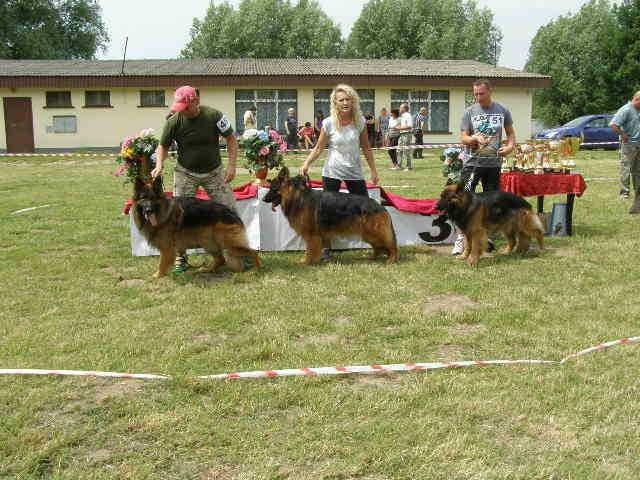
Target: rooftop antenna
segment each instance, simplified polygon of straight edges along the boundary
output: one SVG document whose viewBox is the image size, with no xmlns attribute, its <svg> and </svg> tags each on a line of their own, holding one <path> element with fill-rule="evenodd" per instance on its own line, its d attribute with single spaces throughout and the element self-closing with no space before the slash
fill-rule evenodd
<svg viewBox="0 0 640 480">
<path fill-rule="evenodd" d="M 121 75 L 125 75 L 124 68 L 126 59 L 126 55 L 128 42 L 128 37 L 129 36 L 125 37 L 125 44 L 123 58 L 121 70 Z"/>
</svg>

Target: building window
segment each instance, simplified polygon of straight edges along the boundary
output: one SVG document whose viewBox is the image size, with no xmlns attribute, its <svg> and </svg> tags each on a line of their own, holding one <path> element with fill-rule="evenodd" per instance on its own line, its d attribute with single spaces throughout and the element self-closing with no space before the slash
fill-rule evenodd
<svg viewBox="0 0 640 480">
<path fill-rule="evenodd" d="M 257 127 L 261 130 L 267 123 L 280 132 L 285 131 L 284 122 L 287 116 L 287 111 L 290 107 L 296 109 L 296 116 L 298 115 L 297 108 L 297 90 L 293 89 L 247 90 L 238 90 L 235 90 L 235 108 L 236 130 L 241 134 L 244 130 L 244 124 L 243 120 L 244 114 L 252 105 L 256 105 Z M 303 120 L 298 119 L 299 123 Z"/>
<path fill-rule="evenodd" d="M 409 110 L 412 115 L 417 114 L 420 108 L 424 106 L 428 109 L 428 130 L 435 132 L 449 132 L 449 90 L 391 90 L 391 109 L 398 109 L 401 103 L 407 103 L 409 106 Z"/>
<path fill-rule="evenodd" d="M 46 107 L 51 108 L 65 108 L 72 107 L 71 98 L 71 91 L 46 91 Z"/>
<path fill-rule="evenodd" d="M 314 114 L 315 116 L 320 110 L 323 114 L 324 118 L 330 117 L 330 95 L 332 91 L 331 89 L 323 89 L 319 90 L 314 90 Z"/>
<path fill-rule="evenodd" d="M 85 91 L 85 107 L 110 107 L 110 91 Z"/>
<path fill-rule="evenodd" d="M 322 89 L 320 90 L 314 90 L 314 114 L 317 114 L 318 111 L 322 111 L 325 118 L 330 115 L 330 95 L 332 91 L 331 89 Z M 361 110 L 363 114 L 370 112 L 375 116 L 375 89 L 356 89 L 360 99 Z"/>
<path fill-rule="evenodd" d="M 165 90 L 140 90 L 140 107 L 166 107 L 165 100 Z"/>
<path fill-rule="evenodd" d="M 76 116 L 53 116 L 53 133 L 77 133 L 77 120 Z"/>
</svg>

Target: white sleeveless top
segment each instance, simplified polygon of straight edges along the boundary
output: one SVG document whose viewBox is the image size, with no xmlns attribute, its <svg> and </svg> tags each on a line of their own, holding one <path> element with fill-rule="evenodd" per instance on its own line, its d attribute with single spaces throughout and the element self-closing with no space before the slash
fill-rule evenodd
<svg viewBox="0 0 640 480">
<path fill-rule="evenodd" d="M 321 174 L 326 177 L 341 180 L 364 180 L 360 158 L 360 142 L 359 137 L 361 132 L 365 125 L 365 119 L 362 117 L 359 129 L 352 123 L 339 129 L 335 128 L 331 117 L 326 117 L 322 123 L 322 128 L 326 132 L 328 139 L 328 157 L 325 163 Z"/>
</svg>

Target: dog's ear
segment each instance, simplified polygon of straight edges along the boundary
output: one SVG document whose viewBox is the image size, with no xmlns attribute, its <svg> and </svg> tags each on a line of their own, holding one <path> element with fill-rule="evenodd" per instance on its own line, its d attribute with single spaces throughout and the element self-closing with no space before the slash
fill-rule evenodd
<svg viewBox="0 0 640 480">
<path fill-rule="evenodd" d="M 303 175 L 298 175 L 292 179 L 292 183 L 294 187 L 294 188 L 298 189 L 303 190 L 308 187 L 307 182 L 307 180 Z"/>
<path fill-rule="evenodd" d="M 153 189 L 156 194 L 161 195 L 159 196 L 164 195 L 163 182 L 162 176 L 158 175 L 153 181 Z"/>
<path fill-rule="evenodd" d="M 285 180 L 289 178 L 289 170 L 287 166 L 281 168 L 278 174 L 278 179 Z"/>
</svg>

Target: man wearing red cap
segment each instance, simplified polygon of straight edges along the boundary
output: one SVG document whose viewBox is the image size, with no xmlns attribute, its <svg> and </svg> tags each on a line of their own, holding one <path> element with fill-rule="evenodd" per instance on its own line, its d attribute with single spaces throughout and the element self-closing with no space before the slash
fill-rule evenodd
<svg viewBox="0 0 640 480">
<path fill-rule="evenodd" d="M 216 109 L 202 105 L 195 89 L 190 86 L 182 86 L 175 91 L 173 103 L 170 108 L 174 114 L 166 120 L 157 151 L 156 166 L 151 173 L 153 178 L 162 175 L 164 162 L 168 156 L 169 147 L 175 140 L 178 146 L 178 158 L 174 173 L 174 196 L 193 196 L 200 185 L 211 198 L 236 211 L 235 197 L 229 184 L 235 176 L 238 145 L 231 123 L 226 116 Z M 219 149 L 219 138 L 222 134 L 227 139 L 228 163 L 226 170 L 222 164 Z M 176 270 L 182 271 L 187 268 L 186 256 L 181 252 L 176 261 Z"/>
</svg>

